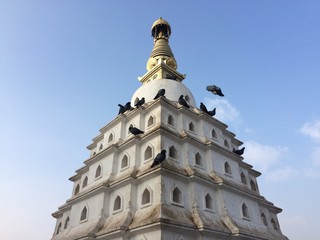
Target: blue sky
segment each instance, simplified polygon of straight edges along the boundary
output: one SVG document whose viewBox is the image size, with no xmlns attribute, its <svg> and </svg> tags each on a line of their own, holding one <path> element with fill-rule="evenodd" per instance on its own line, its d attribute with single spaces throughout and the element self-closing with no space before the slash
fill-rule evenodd
<svg viewBox="0 0 320 240">
<path fill-rule="evenodd" d="M 217 119 L 226 122 L 229 127 L 246 146 L 245 160 L 263 174 L 258 180 L 260 193 L 284 211 L 278 215 L 283 233 L 293 240 L 305 239 L 316 240 L 320 226 L 319 190 L 320 176 L 320 95 L 320 60 L 319 1 L 272 0 L 196 1 L 69 1 L 1 0 L 0 5 L 0 122 L 1 182 L 0 229 L 1 239 L 11 240 L 30 239 L 37 240 L 50 239 L 56 222 L 50 215 L 71 196 L 72 183 L 68 180 L 90 155 L 86 148 L 104 125 L 116 117 L 118 110 L 117 104 L 127 102 L 140 84 L 136 77 L 144 75 L 146 63 L 153 46 L 150 30 L 152 23 L 161 16 L 171 24 L 172 30 L 170 45 L 177 60 L 179 72 L 188 74 L 184 83 L 192 91 L 198 105 L 203 102 L 210 107 L 217 107 Z M 218 98 L 206 91 L 205 86 L 215 84 L 222 87 L 225 97 Z"/>
</svg>

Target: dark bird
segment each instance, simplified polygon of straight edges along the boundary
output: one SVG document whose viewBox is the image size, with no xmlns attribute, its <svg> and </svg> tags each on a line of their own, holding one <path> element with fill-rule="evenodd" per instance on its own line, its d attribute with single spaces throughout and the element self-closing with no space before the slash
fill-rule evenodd
<svg viewBox="0 0 320 240">
<path fill-rule="evenodd" d="M 134 106 L 136 107 L 139 107 L 143 105 L 145 102 L 145 98 L 143 97 L 139 100 L 138 101 Z"/>
<path fill-rule="evenodd" d="M 233 149 L 233 152 L 241 156 L 244 152 L 245 148 L 246 147 L 241 147 L 243 148 L 236 150 L 237 149 Z"/>
<path fill-rule="evenodd" d="M 155 167 L 154 166 L 159 164 L 163 162 L 166 158 L 166 150 L 162 150 L 161 152 L 157 154 L 157 155 L 154 159 L 153 164 L 152 162 L 151 168 Z"/>
<path fill-rule="evenodd" d="M 133 127 L 132 123 L 129 127 L 129 131 L 134 135 L 144 134 L 144 131 L 141 130 L 137 128 Z"/>
<path fill-rule="evenodd" d="M 190 108 L 188 104 L 184 98 L 183 94 L 182 96 L 181 94 L 178 100 L 179 104 L 187 108 Z"/>
<path fill-rule="evenodd" d="M 215 107 L 212 111 L 208 111 L 208 113 L 210 116 L 214 116 L 216 113 L 216 109 Z"/>
<path fill-rule="evenodd" d="M 131 106 L 131 102 L 127 102 L 125 105 L 125 111 L 131 110 L 135 109 Z"/>
<path fill-rule="evenodd" d="M 222 97 L 223 95 L 224 97 L 224 95 L 221 90 L 221 88 L 215 85 L 209 85 L 211 86 L 207 86 L 206 89 L 216 95 L 218 95 Z"/>
<path fill-rule="evenodd" d="M 154 98 L 154 100 L 165 95 L 165 89 L 160 89 Z"/>
<path fill-rule="evenodd" d="M 123 114 L 126 110 L 124 106 L 120 104 L 118 104 L 119 108 L 118 116 L 119 114 Z"/>
<path fill-rule="evenodd" d="M 200 110 L 208 114 L 209 114 L 209 113 L 205 105 L 201 102 L 200 105 Z"/>
<path fill-rule="evenodd" d="M 214 116 L 216 113 L 216 109 L 215 107 L 212 111 L 208 111 L 205 105 L 201 102 L 200 105 L 200 110 L 207 114 L 211 116 Z"/>
</svg>

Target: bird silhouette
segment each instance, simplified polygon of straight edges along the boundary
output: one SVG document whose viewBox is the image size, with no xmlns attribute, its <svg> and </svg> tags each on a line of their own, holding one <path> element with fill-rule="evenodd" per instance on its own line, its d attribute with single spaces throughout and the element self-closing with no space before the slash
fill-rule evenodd
<svg viewBox="0 0 320 240">
<path fill-rule="evenodd" d="M 241 147 L 243 148 L 236 150 L 237 149 L 233 149 L 233 152 L 236 153 L 236 154 L 241 156 L 244 152 L 245 148 L 246 147 Z"/>
<path fill-rule="evenodd" d="M 181 94 L 178 100 L 179 104 L 187 108 L 190 108 L 188 104 L 184 98 L 183 94 L 182 96 Z"/>
<path fill-rule="evenodd" d="M 201 102 L 200 105 L 200 110 L 207 114 L 211 116 L 214 116 L 216 113 L 216 109 L 215 107 L 212 111 L 208 111 L 205 105 Z"/>
<path fill-rule="evenodd" d="M 126 110 L 124 106 L 120 104 L 118 104 L 119 108 L 119 110 L 118 115 L 123 114 Z"/>
<path fill-rule="evenodd" d="M 214 116 L 216 113 L 216 109 L 215 107 L 212 111 L 208 111 L 208 113 L 210 116 Z"/>
<path fill-rule="evenodd" d="M 160 97 L 164 97 L 165 93 L 165 89 L 160 89 L 154 98 L 154 100 Z"/>
<path fill-rule="evenodd" d="M 200 105 L 200 110 L 206 113 L 208 113 L 208 111 L 205 105 L 201 102 Z"/>
<path fill-rule="evenodd" d="M 211 92 L 216 95 L 218 95 L 222 97 L 225 95 L 223 94 L 221 88 L 215 85 L 209 85 L 211 86 L 207 86 L 206 89 L 210 92 Z"/>
<path fill-rule="evenodd" d="M 135 109 L 131 106 L 131 102 L 127 102 L 125 105 L 125 111 L 131 110 Z"/>
<path fill-rule="evenodd" d="M 134 106 L 136 107 L 139 107 L 143 105 L 145 102 L 145 98 L 143 97 L 139 100 L 138 101 Z"/>
<path fill-rule="evenodd" d="M 130 124 L 129 129 L 130 132 L 134 135 L 144 134 L 144 131 L 141 130 L 135 127 L 134 128 L 132 124 Z"/>
<path fill-rule="evenodd" d="M 154 159 L 153 164 L 152 162 L 151 168 L 152 168 L 157 165 L 163 162 L 166 158 L 166 150 L 161 150 L 161 152 L 157 154 L 157 155 Z"/>
</svg>

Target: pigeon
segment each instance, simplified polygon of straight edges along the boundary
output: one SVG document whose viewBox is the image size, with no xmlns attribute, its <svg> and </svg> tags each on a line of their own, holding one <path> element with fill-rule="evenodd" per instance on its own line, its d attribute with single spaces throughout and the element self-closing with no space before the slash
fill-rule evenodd
<svg viewBox="0 0 320 240">
<path fill-rule="evenodd" d="M 131 110 L 135 109 L 131 106 L 131 102 L 127 102 L 125 105 L 125 111 Z"/>
<path fill-rule="evenodd" d="M 190 108 L 188 104 L 184 98 L 183 94 L 182 96 L 181 94 L 178 100 L 179 104 L 187 108 Z"/>
<path fill-rule="evenodd" d="M 241 147 L 243 148 L 236 150 L 237 149 L 233 149 L 233 152 L 241 156 L 244 152 L 245 148 L 246 147 Z"/>
<path fill-rule="evenodd" d="M 139 107 L 143 105 L 145 102 L 145 98 L 143 97 L 139 100 L 138 101 L 134 106 L 136 107 Z"/>
<path fill-rule="evenodd" d="M 154 100 L 165 95 L 165 89 L 160 89 L 154 98 Z"/>
<path fill-rule="evenodd" d="M 152 162 L 151 168 L 155 167 L 154 166 L 159 164 L 163 162 L 166 158 L 166 150 L 162 150 L 161 152 L 157 154 L 157 155 L 154 159 L 153 164 Z"/>
<path fill-rule="evenodd" d="M 207 86 L 206 89 L 216 95 L 218 95 L 222 97 L 224 96 L 224 95 L 221 90 L 221 88 L 215 85 L 209 85 L 211 86 Z"/>
<path fill-rule="evenodd" d="M 126 110 L 124 106 L 120 104 L 118 104 L 119 108 L 119 110 L 118 115 L 123 114 Z"/>
<path fill-rule="evenodd" d="M 208 113 L 208 111 L 205 105 L 201 102 L 200 105 L 200 110 L 206 113 Z"/>
<path fill-rule="evenodd" d="M 207 114 L 211 116 L 214 116 L 216 113 L 216 109 L 215 107 L 212 111 L 208 111 L 205 105 L 201 102 L 200 105 L 200 110 Z"/>
<path fill-rule="evenodd" d="M 141 130 L 137 128 L 133 127 L 132 123 L 129 127 L 129 131 L 134 135 L 144 134 L 144 131 Z"/>
<path fill-rule="evenodd" d="M 216 109 L 215 107 L 212 111 L 208 111 L 208 113 L 210 116 L 214 116 L 216 113 Z"/>
</svg>

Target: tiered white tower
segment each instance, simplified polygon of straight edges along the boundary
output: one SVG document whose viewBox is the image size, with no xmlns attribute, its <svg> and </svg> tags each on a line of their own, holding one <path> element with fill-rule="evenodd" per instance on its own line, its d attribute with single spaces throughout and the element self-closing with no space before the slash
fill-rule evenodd
<svg viewBox="0 0 320 240">
<path fill-rule="evenodd" d="M 233 133 L 227 130 L 227 125 L 204 113 L 196 107 L 196 103 L 191 91 L 181 83 L 185 76 L 177 72 L 177 64 L 168 42 L 171 32 L 171 28 L 167 21 L 160 18 L 152 25 L 152 35 L 154 39 L 154 47 L 147 64 L 147 73 L 139 79 L 143 84 L 133 95 L 131 101 L 132 106 L 139 99 L 145 97 L 146 102 L 142 107 L 120 114 L 108 124 L 100 129 L 100 133 L 88 147 L 91 155 L 70 179 L 74 184 L 72 197 L 53 214 L 57 221 L 52 239 L 105 240 L 149 240 L 242 239 L 268 239 L 272 240 L 287 239 L 281 232 L 277 217 L 281 210 L 261 196 L 258 189 L 257 180 L 260 173 L 243 161 L 243 157 L 234 153 L 233 148 L 238 149 L 242 144 Z M 150 168 L 154 158 L 162 149 L 167 150 L 167 159 L 160 165 Z M 128 130 L 131 123 L 146 133 L 139 136 L 132 135 Z M 178 97 L 183 94 L 191 107 L 188 109 L 178 104 Z M 166 91 L 165 96 L 154 100 L 154 97 L 162 87 Z"/>
</svg>

